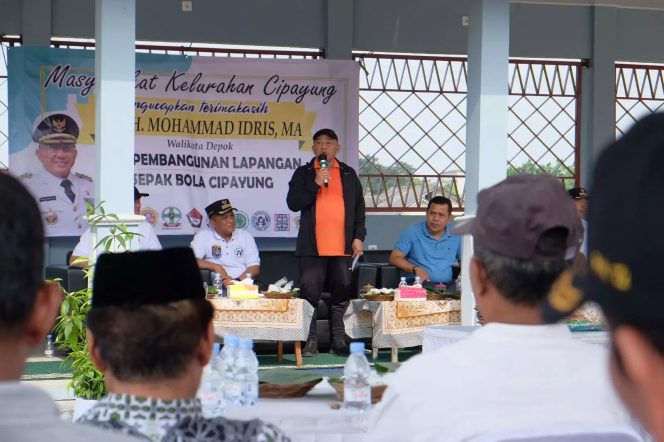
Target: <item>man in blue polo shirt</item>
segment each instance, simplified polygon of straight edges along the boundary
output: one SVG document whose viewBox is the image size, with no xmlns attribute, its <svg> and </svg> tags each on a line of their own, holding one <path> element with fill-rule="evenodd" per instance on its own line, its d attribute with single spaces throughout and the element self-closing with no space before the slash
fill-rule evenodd
<svg viewBox="0 0 664 442">
<path fill-rule="evenodd" d="M 390 255 L 389 262 L 404 272 L 420 277 L 422 283 L 451 283 L 453 278 L 452 265 L 460 259 L 461 247 L 461 237 L 450 234 L 447 228 L 452 219 L 452 204 L 448 198 L 441 196 L 436 196 L 429 201 L 426 214 L 426 221 L 411 225 L 400 237 Z"/>
</svg>

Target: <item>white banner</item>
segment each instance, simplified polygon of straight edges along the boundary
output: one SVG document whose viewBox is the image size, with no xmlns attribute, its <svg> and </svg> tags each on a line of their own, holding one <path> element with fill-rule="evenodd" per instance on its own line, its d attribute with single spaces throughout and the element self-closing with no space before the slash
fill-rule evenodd
<svg viewBox="0 0 664 442">
<path fill-rule="evenodd" d="M 338 158 L 357 169 L 358 155 L 358 65 L 352 61 L 328 60 L 267 60 L 137 54 L 135 121 L 136 130 L 134 163 L 135 183 L 139 190 L 151 195 L 142 199 L 142 212 L 160 234 L 193 234 L 206 226 L 205 206 L 218 199 L 228 198 L 237 209 L 238 226 L 259 237 L 291 237 L 297 234 L 299 214 L 290 212 L 285 202 L 288 185 L 294 169 L 312 159 L 312 135 L 318 129 L 331 128 L 338 134 L 341 147 Z M 85 210 L 85 201 L 93 201 L 95 151 L 94 146 L 94 51 L 18 47 L 9 49 L 9 83 L 10 171 L 20 176 L 39 201 L 49 236 L 79 235 L 86 227 L 81 218 Z M 76 138 L 76 149 L 66 149 L 37 142 L 46 133 Z"/>
</svg>

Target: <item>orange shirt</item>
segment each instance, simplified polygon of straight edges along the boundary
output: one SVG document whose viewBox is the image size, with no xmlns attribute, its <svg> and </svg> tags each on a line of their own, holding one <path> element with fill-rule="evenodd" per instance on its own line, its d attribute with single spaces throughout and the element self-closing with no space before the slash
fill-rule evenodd
<svg viewBox="0 0 664 442">
<path fill-rule="evenodd" d="M 336 160 L 334 165 L 330 167 L 330 176 L 328 182 L 328 187 L 322 186 L 318 191 L 316 198 L 316 211 L 315 215 L 316 223 L 316 239 L 318 252 L 319 256 L 345 256 L 345 211 L 342 186 L 339 166 Z M 320 168 L 317 158 L 314 163 L 315 170 L 319 170 Z"/>
</svg>

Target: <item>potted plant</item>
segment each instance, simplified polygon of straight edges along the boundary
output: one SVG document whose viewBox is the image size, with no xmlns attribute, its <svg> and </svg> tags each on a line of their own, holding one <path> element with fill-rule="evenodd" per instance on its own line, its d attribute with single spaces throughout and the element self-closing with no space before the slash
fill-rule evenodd
<svg viewBox="0 0 664 442">
<path fill-rule="evenodd" d="M 55 328 L 55 343 L 63 350 L 67 352 L 64 362 L 72 368 L 72 378 L 67 387 L 77 399 L 76 408 L 74 412 L 74 419 L 94 403 L 85 401 L 95 401 L 104 396 L 106 392 L 103 374 L 95 368 L 89 356 L 86 326 L 86 318 L 91 306 L 93 268 L 97 249 L 106 252 L 122 252 L 131 250 L 132 240 L 139 235 L 128 230 L 126 224 L 122 223 L 117 215 L 108 213 L 104 210 L 102 201 L 98 206 L 88 206 L 88 223 L 94 227 L 103 225 L 108 227 L 108 234 L 102 237 L 95 245 L 90 254 L 89 260 L 90 266 L 83 270 L 88 284 L 87 288 L 72 292 L 63 291 L 64 297 Z"/>
</svg>

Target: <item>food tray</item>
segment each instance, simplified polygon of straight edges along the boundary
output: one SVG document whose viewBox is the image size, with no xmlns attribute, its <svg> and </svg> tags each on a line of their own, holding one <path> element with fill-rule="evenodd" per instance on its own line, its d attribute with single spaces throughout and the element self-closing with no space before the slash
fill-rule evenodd
<svg viewBox="0 0 664 442">
<path fill-rule="evenodd" d="M 394 294 L 362 294 L 362 297 L 367 300 L 372 301 L 393 301 L 395 296 Z"/>
<path fill-rule="evenodd" d="M 374 404 L 380 402 L 385 391 L 388 385 L 378 385 L 371 387 L 371 402 Z M 339 400 L 343 401 L 344 395 L 344 386 L 343 382 L 330 382 L 330 385 L 335 389 L 337 397 Z"/>
<path fill-rule="evenodd" d="M 266 298 L 273 299 L 289 299 L 296 298 L 298 293 L 297 291 L 293 291 L 291 292 L 265 292 L 263 293 Z"/>
<path fill-rule="evenodd" d="M 259 397 L 266 398 L 292 398 L 301 397 L 305 395 L 323 379 L 316 379 L 316 380 L 304 383 L 296 384 L 283 384 L 259 383 Z"/>
<path fill-rule="evenodd" d="M 435 293 L 427 292 L 427 300 L 458 300 L 460 297 L 460 292 L 456 291 L 458 292 L 439 293 Z"/>
</svg>

